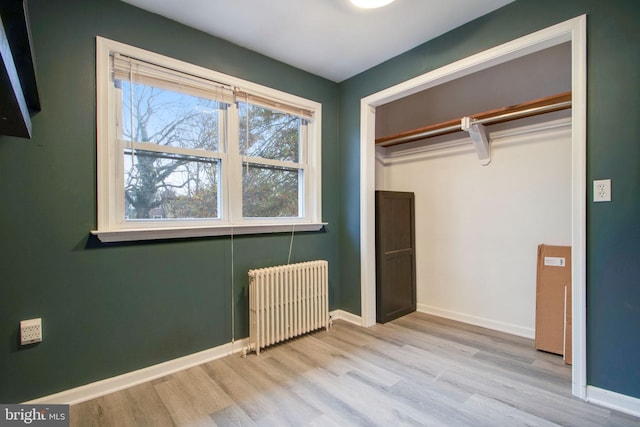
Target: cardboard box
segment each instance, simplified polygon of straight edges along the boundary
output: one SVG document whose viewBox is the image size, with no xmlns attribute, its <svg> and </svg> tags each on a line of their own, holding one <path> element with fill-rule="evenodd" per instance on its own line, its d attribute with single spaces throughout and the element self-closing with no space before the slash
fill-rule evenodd
<svg viewBox="0 0 640 427">
<path fill-rule="evenodd" d="M 535 345 L 537 349 L 562 355 L 568 352 L 569 364 L 571 359 L 571 345 L 567 347 L 566 342 L 571 340 L 571 246 L 555 246 L 540 244 L 538 248 L 536 291 L 536 312 Z"/>
</svg>

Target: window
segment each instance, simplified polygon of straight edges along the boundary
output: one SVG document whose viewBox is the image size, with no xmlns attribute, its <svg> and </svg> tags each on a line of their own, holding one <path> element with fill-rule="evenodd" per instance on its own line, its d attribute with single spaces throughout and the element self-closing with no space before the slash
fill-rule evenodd
<svg viewBox="0 0 640 427">
<path fill-rule="evenodd" d="M 243 217 L 248 218 L 287 217 L 293 218 L 302 215 L 305 207 L 300 203 L 300 195 L 304 193 L 301 185 L 304 181 L 304 165 L 302 161 L 304 144 L 300 143 L 306 140 L 306 121 L 297 116 L 246 102 L 239 102 L 240 132 L 239 140 L 243 166 L 242 174 L 243 188 Z"/>
<path fill-rule="evenodd" d="M 320 104 L 120 43 L 98 38 L 97 45 L 98 230 L 94 232 L 102 241 L 111 241 L 301 230 L 321 229 L 320 170 Z"/>
</svg>

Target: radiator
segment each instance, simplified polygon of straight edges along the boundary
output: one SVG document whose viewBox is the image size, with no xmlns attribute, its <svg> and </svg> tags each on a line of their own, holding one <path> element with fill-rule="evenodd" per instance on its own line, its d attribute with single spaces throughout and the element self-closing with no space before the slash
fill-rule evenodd
<svg viewBox="0 0 640 427">
<path fill-rule="evenodd" d="M 324 327 L 328 330 L 329 324 L 328 301 L 328 261 L 318 260 L 293 264 L 251 270 L 248 272 L 249 280 L 250 333 L 248 350 L 259 354 L 262 348 Z"/>
</svg>

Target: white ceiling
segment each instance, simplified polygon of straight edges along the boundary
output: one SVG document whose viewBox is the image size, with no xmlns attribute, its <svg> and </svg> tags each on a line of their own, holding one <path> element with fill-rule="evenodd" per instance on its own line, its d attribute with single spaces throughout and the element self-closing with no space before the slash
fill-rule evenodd
<svg viewBox="0 0 640 427">
<path fill-rule="evenodd" d="M 509 3 L 514 0 L 399 0 L 379 9 L 358 9 L 347 0 L 122 0 L 128 3 L 232 42 L 288 64 L 334 81 L 340 82 L 459 26 Z"/>
</svg>

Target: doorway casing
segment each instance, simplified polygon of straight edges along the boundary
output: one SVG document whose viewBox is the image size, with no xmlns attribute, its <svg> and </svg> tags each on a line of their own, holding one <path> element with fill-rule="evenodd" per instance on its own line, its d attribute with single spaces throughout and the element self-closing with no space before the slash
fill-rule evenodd
<svg viewBox="0 0 640 427">
<path fill-rule="evenodd" d="M 376 321 L 375 221 L 375 113 L 376 107 L 476 72 L 566 42 L 571 42 L 572 115 L 571 119 L 572 169 L 571 173 L 572 213 L 571 229 L 572 251 L 572 285 L 573 337 L 572 394 L 583 399 L 587 399 L 586 356 L 586 120 L 587 73 L 586 60 L 586 15 L 582 15 L 479 53 L 421 75 L 361 99 L 360 159 L 361 295 L 361 324 L 366 327 L 374 325 Z"/>
</svg>

